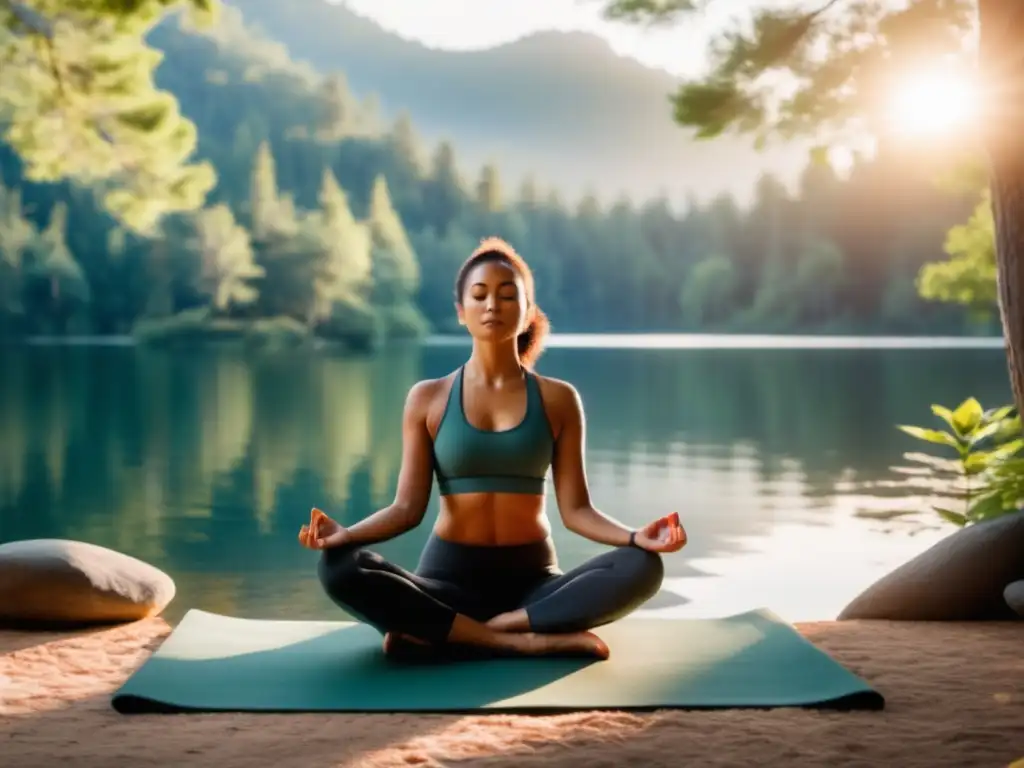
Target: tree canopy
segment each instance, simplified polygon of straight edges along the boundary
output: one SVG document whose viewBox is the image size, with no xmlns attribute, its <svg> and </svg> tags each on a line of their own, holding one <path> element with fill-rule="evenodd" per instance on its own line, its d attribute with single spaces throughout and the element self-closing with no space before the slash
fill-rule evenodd
<svg viewBox="0 0 1024 768">
<path fill-rule="evenodd" d="M 425 322 L 438 332 L 453 331 L 452 276 L 480 238 L 500 233 L 526 255 L 537 277 L 538 300 L 559 332 L 977 333 L 993 326 L 968 324 L 964 308 L 921 300 L 914 283 L 921 266 L 941 258 L 948 230 L 968 218 L 977 201 L 949 195 L 929 179 L 932 164 L 894 150 L 857 160 L 843 177 L 827 166 L 808 163 L 795 189 L 766 174 L 746 198 L 724 194 L 709 200 L 674 201 L 666 197 L 600 200 L 592 194 L 571 199 L 542 173 L 516 180 L 497 164 L 469 165 L 456 143 L 425 144 L 413 119 L 399 116 L 388 125 L 373 114 L 371 95 L 346 88 L 343 73 L 318 72 L 290 58 L 281 45 L 250 28 L 236 7 L 226 7 L 216 25 L 201 30 L 166 22 L 147 38 L 164 56 L 155 80 L 197 127 L 196 162 L 209 162 L 218 178 L 202 208 L 163 216 L 157 237 L 141 236 L 110 218 L 90 191 L 77 185 L 32 182 L 14 149 L 0 142 L 0 335 L 117 334 L 190 319 L 216 334 L 286 318 L 288 327 L 360 344 L 423 332 Z M 61 239 L 84 276 L 88 292 L 79 292 L 53 246 Z M 202 331 L 187 325 L 184 336 Z"/>
<path fill-rule="evenodd" d="M 718 32 L 708 44 L 706 73 L 683 84 L 671 98 L 674 120 L 703 140 L 731 132 L 751 135 L 760 147 L 774 140 L 813 139 L 815 159 L 824 160 L 836 146 L 856 152 L 885 140 L 894 105 L 894 85 L 913 73 L 947 74 L 973 72 L 977 2 L 973 0 L 911 0 L 901 7 L 865 0 L 822 0 L 815 6 L 758 8 Z M 996 310 L 996 273 L 991 201 L 984 191 L 987 181 L 979 129 L 985 122 L 980 114 L 937 147 L 929 146 L 942 172 L 952 172 L 973 182 L 971 190 L 982 198 L 970 221 L 949 231 L 945 249 L 949 260 L 923 266 L 918 277 L 918 291 L 926 299 L 963 305 L 980 317 Z M 684 20 L 690 15 L 707 10 L 717 0 L 604 0 L 604 14 L 608 19 L 635 24 L 663 25 Z M 995 87 L 990 83 L 975 103 L 982 109 Z"/>
<path fill-rule="evenodd" d="M 154 86 L 154 71 L 162 57 L 145 43 L 146 34 L 171 11 L 188 10 L 194 23 L 205 24 L 216 18 L 215 0 L 0 0 L 0 122 L 5 140 L 25 162 L 25 176 L 32 181 L 68 181 L 88 188 L 101 197 L 104 207 L 134 233 L 154 235 L 164 214 L 199 209 L 216 179 L 209 163 L 191 161 L 197 142 L 195 125 L 180 114 L 176 98 Z"/>
<path fill-rule="evenodd" d="M 672 98 L 675 118 L 681 125 L 694 128 L 700 138 L 711 138 L 731 130 L 755 134 L 761 143 L 775 136 L 787 139 L 809 136 L 826 137 L 832 142 L 862 136 L 865 130 L 876 130 L 885 118 L 887 86 L 908 70 L 961 68 L 970 60 L 969 35 L 977 8 L 974 0 L 912 0 L 900 9 L 867 0 L 822 0 L 817 8 L 755 8 L 743 19 L 718 32 L 708 45 L 708 72 L 702 77 L 685 83 Z M 635 23 L 668 24 L 709 6 L 716 0 L 605 0 L 605 17 Z"/>
</svg>

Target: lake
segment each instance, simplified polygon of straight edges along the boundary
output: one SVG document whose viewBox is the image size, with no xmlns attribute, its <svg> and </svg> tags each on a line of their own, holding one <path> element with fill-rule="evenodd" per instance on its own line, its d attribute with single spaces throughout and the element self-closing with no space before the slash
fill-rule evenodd
<svg viewBox="0 0 1024 768">
<path fill-rule="evenodd" d="M 461 364 L 469 347 L 437 340 L 422 346 L 393 350 L 372 359 L 350 359 L 330 349 L 274 354 L 211 349 L 182 352 L 145 350 L 123 345 L 43 345 L 0 348 L 0 540 L 63 536 L 109 546 L 149 561 L 173 575 L 179 592 L 165 615 L 174 622 L 191 607 L 246 617 L 342 618 L 320 589 L 314 573 L 317 555 L 300 547 L 295 535 L 314 504 L 350 524 L 391 501 L 401 456 L 400 420 L 406 391 L 419 378 L 441 376 Z M 790 620 L 832 618 L 859 589 L 953 530 L 930 513 L 921 492 L 898 485 L 904 452 L 922 448 L 893 425 L 934 423 L 929 403 L 952 405 L 973 394 L 987 407 L 1011 401 L 1003 351 L 998 341 L 798 340 L 621 337 L 603 345 L 600 338 L 557 339 L 538 365 L 539 372 L 572 381 L 583 396 L 588 418 L 587 469 L 597 507 L 634 526 L 675 509 L 689 531 L 689 546 L 668 559 L 665 587 L 645 612 L 651 615 L 719 616 L 765 605 Z M 381 553 L 412 569 L 438 509 L 436 487 L 424 526 L 377 548 Z M 563 568 L 572 566 L 603 548 L 564 531 L 549 491 L 549 508 Z"/>
</svg>

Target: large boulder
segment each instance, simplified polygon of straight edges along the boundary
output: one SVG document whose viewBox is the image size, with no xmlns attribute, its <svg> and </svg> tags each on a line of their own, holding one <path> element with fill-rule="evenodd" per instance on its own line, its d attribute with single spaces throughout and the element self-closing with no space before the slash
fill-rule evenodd
<svg viewBox="0 0 1024 768">
<path fill-rule="evenodd" d="M 1024 580 L 1019 580 L 1008 585 L 1004 591 L 1004 598 L 1007 604 L 1015 613 L 1024 618 Z"/>
<path fill-rule="evenodd" d="M 38 539 L 12 542 L 0 545 L 0 623 L 11 625 L 82 625 L 126 622 L 160 614 L 173 598 L 177 589 L 172 578 L 156 567 L 128 555 L 86 542 L 56 539 Z"/>
<path fill-rule="evenodd" d="M 1009 584 L 1024 578 L 1024 510 L 960 529 L 874 583 L 841 611 L 839 620 L 866 619 L 936 621 L 1003 620 L 1017 618 L 1003 594 Z"/>
</svg>

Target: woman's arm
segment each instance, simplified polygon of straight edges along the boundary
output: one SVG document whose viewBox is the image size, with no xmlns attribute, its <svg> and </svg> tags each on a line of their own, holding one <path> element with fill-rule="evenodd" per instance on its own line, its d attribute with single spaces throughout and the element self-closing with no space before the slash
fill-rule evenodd
<svg viewBox="0 0 1024 768">
<path fill-rule="evenodd" d="M 550 380 L 554 386 L 556 411 L 560 425 L 555 445 L 553 468 L 554 487 L 560 515 L 567 529 L 595 542 L 616 546 L 629 545 L 632 530 L 599 511 L 593 506 L 587 482 L 584 457 L 585 453 L 586 427 L 583 405 L 577 390 L 569 383 Z"/>
<path fill-rule="evenodd" d="M 410 390 L 406 400 L 403 416 L 403 450 L 401 466 L 395 499 L 390 505 L 379 510 L 348 528 L 344 539 L 345 543 L 371 544 L 392 539 L 418 526 L 422 521 L 425 515 L 432 486 L 432 461 L 431 438 L 427 428 L 427 413 L 432 402 L 436 381 L 422 381 L 414 385 Z"/>
</svg>

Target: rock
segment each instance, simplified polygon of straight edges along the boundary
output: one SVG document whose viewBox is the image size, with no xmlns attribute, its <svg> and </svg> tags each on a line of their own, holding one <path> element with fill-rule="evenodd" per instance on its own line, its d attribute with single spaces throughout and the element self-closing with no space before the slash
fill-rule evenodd
<svg viewBox="0 0 1024 768">
<path fill-rule="evenodd" d="M 110 549 L 80 541 L 53 539 L 38 539 L 12 542 L 0 545 L 0 622 L 14 625 L 31 624 L 80 625 L 126 622 L 157 615 L 170 603 L 176 592 L 175 582 L 163 571 L 138 559 Z"/>
<path fill-rule="evenodd" d="M 1008 584 L 1004 590 L 1003 595 L 1006 604 L 1019 616 L 1024 617 L 1024 580 L 1019 580 Z"/>
<path fill-rule="evenodd" d="M 860 619 L 963 621 L 978 620 L 1001 620 L 1017 618 L 1004 597 L 1004 589 L 1012 582 L 1024 579 L 1024 512 L 1017 512 L 960 529 L 877 581 L 847 605 L 838 616 L 839 620 Z"/>
</svg>

